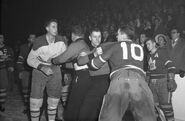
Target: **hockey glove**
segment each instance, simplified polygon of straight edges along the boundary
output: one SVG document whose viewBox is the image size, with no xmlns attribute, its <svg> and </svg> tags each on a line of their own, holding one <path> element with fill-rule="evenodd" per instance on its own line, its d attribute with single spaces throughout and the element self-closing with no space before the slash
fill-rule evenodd
<svg viewBox="0 0 185 121">
<path fill-rule="evenodd" d="M 177 86 L 176 82 L 174 81 L 176 80 L 168 80 L 167 85 L 169 93 L 170 92 L 174 92 L 176 90 Z"/>
</svg>

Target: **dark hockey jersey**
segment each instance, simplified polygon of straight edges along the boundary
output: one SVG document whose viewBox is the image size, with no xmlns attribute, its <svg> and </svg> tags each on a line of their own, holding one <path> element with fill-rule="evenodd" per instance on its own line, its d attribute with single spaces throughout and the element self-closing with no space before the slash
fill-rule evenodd
<svg viewBox="0 0 185 121">
<path fill-rule="evenodd" d="M 153 54 L 149 54 L 147 58 L 148 62 L 148 71 L 152 74 L 168 74 L 166 73 L 170 72 L 174 73 L 176 68 L 174 64 L 170 59 L 169 55 L 167 51 L 167 49 L 163 48 L 160 49 L 160 48 Z"/>
<path fill-rule="evenodd" d="M 107 61 L 109 62 L 111 70 L 111 74 L 115 72 L 120 69 L 124 68 L 125 69 L 135 69 L 140 71 L 144 73 L 143 68 L 143 56 L 144 58 L 143 48 L 138 44 L 136 44 L 131 41 L 126 41 L 122 42 L 116 42 L 102 46 L 103 54 L 91 60 L 91 62 L 90 62 L 93 68 L 97 69 L 99 68 Z"/>
<path fill-rule="evenodd" d="M 0 68 L 2 68 L 13 67 L 14 63 L 13 62 L 14 58 L 14 54 L 13 50 L 9 47 L 5 45 L 6 46 L 1 47 L 0 50 Z"/>
</svg>

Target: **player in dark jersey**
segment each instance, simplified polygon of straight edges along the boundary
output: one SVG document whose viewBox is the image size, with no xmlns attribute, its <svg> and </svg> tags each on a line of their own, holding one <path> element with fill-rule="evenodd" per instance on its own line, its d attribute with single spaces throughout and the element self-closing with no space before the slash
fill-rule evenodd
<svg viewBox="0 0 185 121">
<path fill-rule="evenodd" d="M 5 42 L 4 35 L 2 34 L 0 34 L 0 112 L 4 112 L 5 110 L 4 105 L 6 101 L 8 83 L 9 80 L 8 75 L 9 72 L 13 72 L 14 70 L 13 64 L 14 64 L 13 62 L 14 54 L 12 49 L 3 42 Z"/>
<path fill-rule="evenodd" d="M 66 105 L 64 111 L 63 116 L 65 121 L 75 121 L 79 120 L 82 121 L 82 117 L 79 116 L 81 107 L 82 106 L 88 91 L 92 84 L 92 82 L 89 73 L 88 67 L 87 65 L 79 66 L 77 63 L 77 59 L 80 52 L 85 49 L 85 50 L 89 50 L 89 48 L 87 44 L 86 43 L 84 36 L 85 36 L 85 32 L 83 28 L 79 25 L 76 25 L 72 27 L 72 29 L 71 38 L 73 42 L 70 44 L 65 52 L 56 57 L 51 59 L 51 62 L 54 64 L 60 64 L 68 62 L 72 62 L 74 67 L 75 73 L 75 77 L 72 81 L 70 87 L 70 91 Z"/>
<path fill-rule="evenodd" d="M 163 111 L 167 121 L 174 121 L 174 116 L 173 109 L 171 101 L 172 96 L 172 92 L 174 92 L 177 86 L 176 87 L 176 83 L 174 79 L 174 75 L 176 68 L 173 62 L 171 61 L 166 48 L 158 48 L 157 49 L 155 40 L 151 39 L 147 39 L 146 42 L 147 47 L 150 52 L 150 53 L 147 58 L 148 58 L 148 62 L 149 68 L 148 67 L 149 77 L 149 86 L 153 94 L 156 105 L 159 105 L 160 109 Z"/>
<path fill-rule="evenodd" d="M 20 51 L 17 62 L 17 68 L 19 76 L 19 78 L 21 82 L 21 89 L 23 96 L 23 100 L 25 108 L 23 112 L 24 114 L 28 113 L 29 109 L 29 101 L 31 82 L 31 78 L 32 68 L 29 66 L 28 65 L 26 60 L 29 53 L 32 47 L 34 41 L 36 37 L 34 34 L 30 34 L 28 40 L 28 42 L 22 45 L 21 44 Z"/>
<path fill-rule="evenodd" d="M 99 121 L 121 121 L 123 116 L 129 105 L 130 105 L 131 109 L 136 120 L 145 121 L 156 121 L 155 113 L 154 108 L 153 96 L 145 80 L 145 74 L 142 68 L 143 64 L 143 56 L 144 56 L 142 47 L 140 45 L 136 44 L 132 41 L 134 35 L 134 31 L 128 27 L 122 27 L 118 29 L 117 38 L 119 42 L 109 43 L 102 46 L 103 53 L 97 57 L 91 59 L 91 53 L 86 57 L 87 52 L 83 52 L 79 55 L 83 56 L 79 60 L 79 64 L 83 64 L 88 62 L 89 67 L 94 69 L 98 69 L 102 67 L 102 65 L 108 61 L 110 65 L 111 71 L 110 77 L 111 81 L 110 86 L 106 95 L 105 95 L 103 103 L 99 117 Z"/>
</svg>

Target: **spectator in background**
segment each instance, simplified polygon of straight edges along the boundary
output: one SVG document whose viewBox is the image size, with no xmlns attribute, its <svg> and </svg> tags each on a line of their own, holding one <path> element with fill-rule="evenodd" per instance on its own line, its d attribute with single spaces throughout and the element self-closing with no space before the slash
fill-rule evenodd
<svg viewBox="0 0 185 121">
<path fill-rule="evenodd" d="M 28 66 L 27 62 L 27 58 L 30 51 L 32 47 L 33 42 L 36 37 L 34 34 L 30 34 L 29 36 L 26 44 L 21 45 L 19 54 L 17 62 L 17 66 L 18 74 L 20 76 L 18 76 L 21 82 L 21 89 L 23 97 L 24 107 L 25 105 L 24 113 L 27 113 L 29 110 L 29 101 L 31 85 L 31 77 L 32 67 Z"/>
<path fill-rule="evenodd" d="M 139 40 L 138 40 L 140 45 L 143 47 L 145 46 L 145 42 L 148 37 L 147 36 L 145 32 L 146 31 L 144 31 L 140 33 Z"/>
<path fill-rule="evenodd" d="M 175 22 L 173 16 L 174 15 L 168 14 L 167 17 L 167 19 L 165 23 L 165 31 L 168 32 L 172 29 L 173 26 L 175 26 Z"/>
<path fill-rule="evenodd" d="M 171 40 L 168 45 L 168 48 L 171 59 L 175 64 L 176 68 L 176 72 L 177 74 L 181 74 L 181 73 L 185 72 L 185 53 L 184 55 L 185 51 L 185 39 L 181 37 L 181 35 L 180 30 L 176 27 L 174 27 L 171 31 Z M 182 76 L 184 75 L 183 73 Z"/>
<path fill-rule="evenodd" d="M 32 67 L 33 67 L 32 76 L 31 92 L 30 97 L 30 107 L 31 121 L 39 121 L 40 113 L 40 107 L 42 106 L 43 100 L 43 94 L 45 87 L 46 89 L 48 98 L 47 99 L 48 109 L 47 107 L 48 120 L 50 121 L 54 121 L 55 119 L 57 107 L 61 94 L 61 90 L 62 86 L 61 81 L 62 80 L 60 66 L 52 65 L 44 62 L 42 61 L 46 61 L 50 58 L 58 56 L 66 50 L 66 46 L 65 44 L 58 35 L 58 23 L 56 20 L 52 19 L 46 23 L 45 28 L 47 32 L 46 34 L 36 38 L 34 42 L 31 50 L 28 56 L 27 61 L 28 65 Z"/>
<path fill-rule="evenodd" d="M 108 28 L 109 27 L 103 27 L 102 34 L 102 43 L 115 41 L 114 39 L 113 41 L 113 37 L 112 39 Z"/>
<path fill-rule="evenodd" d="M 173 102 L 174 110 L 175 120 L 185 120 L 185 114 L 184 116 L 185 108 L 185 104 L 184 106 L 185 98 L 185 41 L 181 36 L 180 30 L 176 27 L 174 27 L 171 31 L 171 40 L 168 45 L 169 52 L 171 59 L 174 63 L 176 67 L 176 70 L 175 79 L 177 83 L 177 90 L 174 92 L 173 97 L 172 104 Z"/>
<path fill-rule="evenodd" d="M 178 12 L 175 17 L 176 24 L 174 24 L 178 27 L 179 31 L 180 32 L 182 37 L 185 37 L 185 4 L 182 4 L 178 6 Z"/>
<path fill-rule="evenodd" d="M 4 44 L 4 35 L 0 34 L 0 111 L 3 112 L 5 111 L 5 107 L 3 106 L 6 101 L 7 91 L 9 79 L 8 76 L 8 72 L 13 72 L 14 70 L 14 62 L 13 64 L 14 55 L 13 50 L 9 47 Z M 11 81 L 10 83 L 12 83 Z"/>
<path fill-rule="evenodd" d="M 143 47 L 144 55 L 143 64 L 143 68 L 146 73 L 148 67 L 147 56 L 148 52 L 145 42 L 149 35 L 147 35 L 148 33 L 147 32 L 149 31 L 143 31 L 139 33 L 141 34 L 140 35 L 137 41 L 140 41 L 138 43 Z"/>
<path fill-rule="evenodd" d="M 165 33 L 165 28 L 163 24 L 163 20 L 159 17 L 157 17 L 154 19 L 154 23 L 153 30 L 154 28 L 153 36 L 156 36 L 158 34 Z"/>
<path fill-rule="evenodd" d="M 145 33 L 147 37 L 151 37 L 153 35 L 154 31 L 154 29 L 151 22 L 150 21 L 146 19 L 146 21 L 145 19 L 143 25 L 144 23 L 143 32 L 144 33 Z"/>
<path fill-rule="evenodd" d="M 167 44 L 167 37 L 163 34 L 157 34 L 155 37 L 155 41 L 158 47 L 163 48 L 165 48 Z"/>
</svg>

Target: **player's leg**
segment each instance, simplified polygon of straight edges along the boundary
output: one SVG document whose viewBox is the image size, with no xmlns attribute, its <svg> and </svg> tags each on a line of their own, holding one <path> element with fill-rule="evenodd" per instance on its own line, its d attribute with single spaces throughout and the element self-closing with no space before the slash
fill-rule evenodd
<svg viewBox="0 0 185 121">
<path fill-rule="evenodd" d="M 162 79 L 158 80 L 162 83 L 160 83 L 159 92 L 160 90 L 159 97 L 159 105 L 163 112 L 167 121 L 174 121 L 175 119 L 174 120 L 174 115 L 172 103 L 171 99 L 172 97 L 172 92 L 169 92 L 167 88 L 167 79 Z"/>
<path fill-rule="evenodd" d="M 128 85 L 125 85 L 125 73 L 119 72 L 115 72 L 118 74 L 114 74 L 111 79 L 110 85 L 107 93 L 104 97 L 103 103 L 102 106 L 99 117 L 99 121 L 121 121 L 124 114 L 128 106 L 129 102 L 128 88 L 124 88 Z"/>
<path fill-rule="evenodd" d="M 131 104 L 133 108 L 133 114 L 136 120 L 143 121 L 156 121 L 156 117 L 155 113 L 154 106 L 153 96 L 151 91 L 148 86 L 148 85 L 145 81 L 144 77 L 141 75 L 135 72 L 130 72 L 130 78 L 131 80 L 129 81 L 131 86 L 130 92 L 132 101 L 131 100 Z"/>
<path fill-rule="evenodd" d="M 48 120 L 50 121 L 54 121 L 56 116 L 57 107 L 60 99 L 62 86 L 61 80 L 62 80 L 60 68 L 61 67 L 55 66 L 52 68 L 54 72 L 52 76 L 50 77 L 48 78 L 50 78 L 47 83 L 46 88 L 48 96 L 47 102 L 48 104 L 47 112 L 48 114 Z"/>
<path fill-rule="evenodd" d="M 7 91 L 7 83 L 8 81 L 7 72 L 6 68 L 2 68 L 2 70 L 0 67 L 0 111 L 3 112 L 5 111 L 5 107 L 3 106 L 6 101 Z"/>
<path fill-rule="evenodd" d="M 31 87 L 30 83 L 31 79 L 30 76 L 31 72 L 27 71 L 23 71 L 25 72 L 22 72 L 21 87 L 22 92 L 23 96 L 23 101 L 25 106 L 24 113 L 27 113 L 29 109 L 29 104 L 30 90 L 30 85 Z"/>
<path fill-rule="evenodd" d="M 47 80 L 48 77 L 41 72 L 35 69 L 34 68 L 32 75 L 32 83 L 31 87 L 30 102 L 30 109 L 31 121 L 39 121 L 40 115 L 40 109 L 42 105 L 43 101 L 43 94 L 44 90 Z"/>
</svg>

